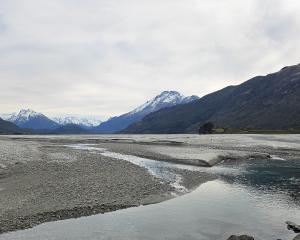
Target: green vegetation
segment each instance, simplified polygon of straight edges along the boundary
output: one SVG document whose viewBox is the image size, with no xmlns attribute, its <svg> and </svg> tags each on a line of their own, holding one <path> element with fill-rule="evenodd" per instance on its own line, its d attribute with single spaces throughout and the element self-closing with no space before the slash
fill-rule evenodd
<svg viewBox="0 0 300 240">
<path fill-rule="evenodd" d="M 210 122 L 206 122 L 208 123 L 205 123 L 201 126 L 200 126 L 199 130 L 199 134 L 211 134 L 213 133 L 214 125 L 214 124 Z"/>
</svg>

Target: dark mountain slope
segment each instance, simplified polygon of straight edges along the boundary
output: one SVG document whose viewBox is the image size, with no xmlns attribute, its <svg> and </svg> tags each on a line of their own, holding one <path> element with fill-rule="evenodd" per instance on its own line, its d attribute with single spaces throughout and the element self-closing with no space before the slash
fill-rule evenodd
<svg viewBox="0 0 300 240">
<path fill-rule="evenodd" d="M 63 126 L 62 126 L 56 129 L 49 133 L 54 134 L 88 134 L 91 132 L 87 130 L 82 128 L 81 126 L 74 124 L 68 124 Z"/>
<path fill-rule="evenodd" d="M 24 128 L 39 130 L 44 129 L 49 130 L 57 128 L 59 125 L 51 120 L 44 116 L 40 116 L 29 120 L 24 124 L 19 125 Z"/>
<path fill-rule="evenodd" d="M 265 76 L 259 76 L 251 79 L 237 86 L 231 86 L 205 96 L 198 100 L 187 104 L 170 107 L 148 115 L 143 120 L 128 127 L 121 133 L 175 133 L 196 132 L 198 128 L 199 124 L 203 124 L 204 122 L 211 121 L 217 126 L 238 129 L 243 128 L 270 129 L 274 130 L 279 129 L 300 128 L 300 64 L 295 66 L 285 67 L 281 71 Z"/>
<path fill-rule="evenodd" d="M 26 131 L 24 130 L 23 130 L 14 124 L 10 122 L 4 120 L 0 118 L 0 134 L 18 134 L 23 133 Z"/>
<path fill-rule="evenodd" d="M 186 97 L 175 91 L 165 91 L 152 99 L 146 102 L 146 103 L 127 113 L 119 116 L 114 117 L 102 123 L 98 126 L 93 129 L 94 132 L 99 133 L 114 133 L 126 128 L 131 124 L 135 122 L 139 121 L 148 114 L 167 107 L 173 106 L 190 102 L 200 98 L 197 96 L 192 96 Z"/>
</svg>

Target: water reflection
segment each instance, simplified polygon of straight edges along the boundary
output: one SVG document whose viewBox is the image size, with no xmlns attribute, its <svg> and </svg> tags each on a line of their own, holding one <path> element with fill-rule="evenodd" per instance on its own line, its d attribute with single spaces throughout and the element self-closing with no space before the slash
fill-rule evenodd
<svg viewBox="0 0 300 240">
<path fill-rule="evenodd" d="M 220 180 L 215 181 L 206 183 L 193 192 L 171 200 L 157 204 L 113 212 L 106 214 L 54 222 L 41 225 L 35 228 L 8 234 L 0 235 L 0 240 L 22 240 L 26 239 L 35 240 L 43 239 L 50 240 L 62 240 L 66 239 L 79 240 L 83 239 L 90 240 L 138 240 L 142 239 L 151 240 L 223 240 L 228 238 L 232 234 L 247 234 L 254 235 L 256 240 L 275 239 L 292 239 L 294 234 L 286 229 L 284 221 L 289 220 L 296 222 L 300 222 L 300 207 L 288 207 L 284 204 L 277 201 L 277 196 L 260 195 L 256 192 L 252 192 L 243 187 L 237 185 L 233 185 Z"/>
<path fill-rule="evenodd" d="M 223 167 L 228 168 L 241 170 L 239 175 L 233 175 L 224 173 L 220 173 L 220 178 L 229 183 L 234 184 L 240 184 L 244 186 L 253 191 L 261 192 L 259 193 L 264 194 L 279 194 L 283 196 L 281 197 L 287 198 L 295 204 L 299 204 L 300 196 L 300 161 L 294 160 L 284 161 L 268 159 L 262 159 L 258 160 L 252 160 L 246 161 L 242 163 L 232 162 L 223 163 Z"/>
</svg>

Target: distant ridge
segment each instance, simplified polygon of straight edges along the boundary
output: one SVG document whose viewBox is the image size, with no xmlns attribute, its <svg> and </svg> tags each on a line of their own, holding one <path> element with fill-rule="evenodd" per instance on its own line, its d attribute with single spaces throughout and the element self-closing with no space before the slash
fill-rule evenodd
<svg viewBox="0 0 300 240">
<path fill-rule="evenodd" d="M 100 124 L 101 122 L 101 117 L 94 116 L 74 115 L 67 114 L 50 118 L 43 114 L 29 109 L 22 109 L 17 113 L 9 113 L 0 114 L 0 118 L 6 121 L 13 123 L 23 130 L 26 129 L 26 132 L 30 132 L 34 134 L 49 134 L 53 132 L 57 129 L 57 132 L 64 131 L 69 134 L 88 133 L 92 132 L 86 131 Z M 74 132 L 71 131 L 73 128 Z"/>
<path fill-rule="evenodd" d="M 102 123 L 98 126 L 93 129 L 94 132 L 99 133 L 114 133 L 126 128 L 131 124 L 140 120 L 144 117 L 150 113 L 157 111 L 161 109 L 173 106 L 190 102 L 200 98 L 197 96 L 192 96 L 186 97 L 178 92 L 174 91 L 165 91 L 148 101 L 144 104 L 129 112 L 119 116 L 110 119 Z"/>
<path fill-rule="evenodd" d="M 68 124 L 63 126 L 62 126 L 56 129 L 49 133 L 52 134 L 88 134 L 91 132 L 87 130 L 82 128 L 81 126 L 74 124 Z"/>
<path fill-rule="evenodd" d="M 85 116 L 71 115 L 68 115 L 64 116 L 56 116 L 51 118 L 51 120 L 55 121 L 57 123 L 62 126 L 65 125 L 70 124 L 74 124 L 86 129 L 90 129 L 97 126 L 102 122 L 100 119 L 100 117 Z"/>
<path fill-rule="evenodd" d="M 25 133 L 26 131 L 20 128 L 14 124 L 10 122 L 6 121 L 1 118 L 0 119 L 0 134 L 18 134 Z"/>
<path fill-rule="evenodd" d="M 51 130 L 56 128 L 60 125 L 55 122 L 51 120 L 47 117 L 41 113 L 39 113 L 29 109 L 22 109 L 18 114 L 14 114 L 7 120 L 13 123 L 22 128 L 32 129 L 37 130 Z"/>
<path fill-rule="evenodd" d="M 184 105 L 180 105 L 167 108 L 151 113 L 142 120 L 129 126 L 125 129 L 120 133 L 130 133 L 134 134 L 139 133 L 196 133 L 200 125 L 208 121 L 213 122 L 216 126 L 224 128 L 241 129 L 245 128 L 254 129 L 279 130 L 294 128 L 300 129 L 300 64 L 283 68 L 278 72 L 264 76 L 255 77 L 237 86 L 230 86 L 205 96 L 198 100 Z"/>
</svg>

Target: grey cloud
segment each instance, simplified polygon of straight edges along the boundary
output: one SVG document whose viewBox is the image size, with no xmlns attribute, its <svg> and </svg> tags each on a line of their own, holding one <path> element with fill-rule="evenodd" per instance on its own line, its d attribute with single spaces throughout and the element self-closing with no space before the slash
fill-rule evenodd
<svg viewBox="0 0 300 240">
<path fill-rule="evenodd" d="M 6 23 L 5 23 L 2 15 L 0 15 L 0 34 L 4 33 L 6 31 L 7 27 Z"/>
<path fill-rule="evenodd" d="M 279 69 L 284 66 L 298 63 L 300 54 L 299 38 L 300 34 L 300 3 L 296 0 L 248 0 L 244 1 L 236 0 L 221 1 L 217 0 L 193 0 L 189 1 L 173 0 L 160 1 L 156 0 L 109 0 L 51 0 L 2 0 L 0 11 L 0 79 L 2 93 L 0 99 L 0 112 L 15 111 L 22 107 L 28 107 L 50 113 L 60 112 L 86 114 L 113 115 L 125 112 L 163 90 L 174 89 L 187 94 L 203 95 L 228 85 L 240 83 L 255 75 L 268 73 Z"/>
</svg>

